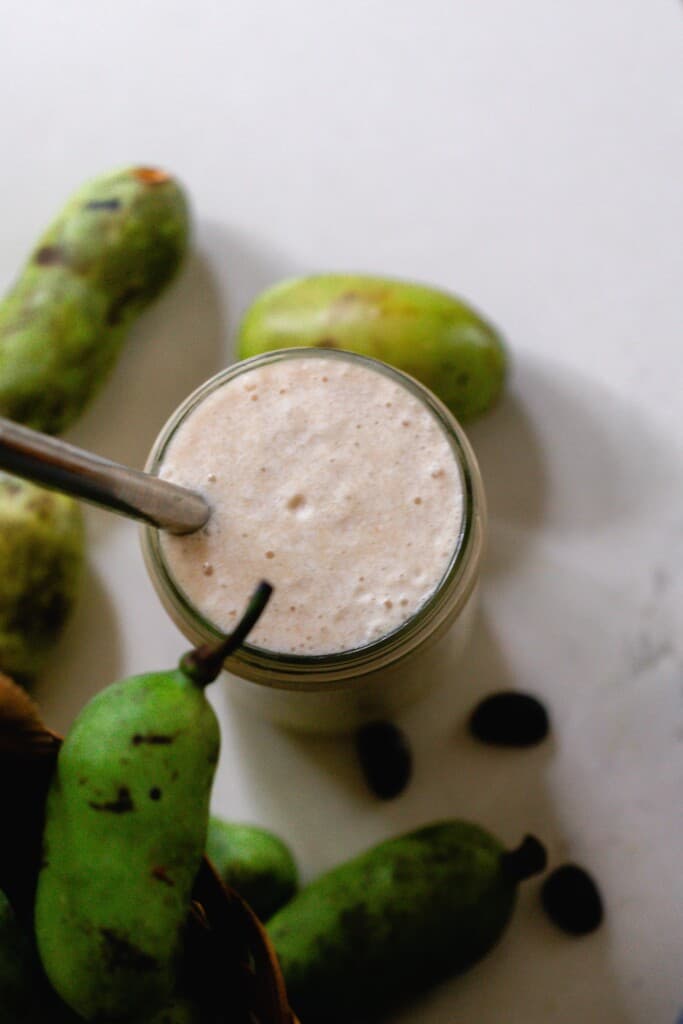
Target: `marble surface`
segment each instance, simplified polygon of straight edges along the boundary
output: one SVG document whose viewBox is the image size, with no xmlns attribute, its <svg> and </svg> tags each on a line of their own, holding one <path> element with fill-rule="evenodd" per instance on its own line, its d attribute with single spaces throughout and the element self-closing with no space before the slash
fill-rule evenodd
<svg viewBox="0 0 683 1024">
<path fill-rule="evenodd" d="M 543 1 L 348 0 L 345 4 L 157 0 L 111 4 L 33 2 L 14 9 L 2 38 L 3 208 L 0 285 L 7 286 L 39 230 L 80 180 L 125 162 L 159 163 L 181 176 L 192 198 L 196 230 L 192 256 L 174 289 L 138 323 L 110 382 L 68 438 L 101 453 L 140 467 L 162 422 L 189 390 L 230 361 L 239 315 L 262 288 L 292 273 L 349 269 L 413 278 L 457 292 L 479 306 L 505 333 L 513 361 L 509 387 L 499 408 L 467 429 L 485 474 L 491 519 L 481 610 L 465 660 L 456 666 L 444 655 L 438 688 L 399 719 L 414 747 L 416 770 L 410 788 L 393 803 L 379 803 L 365 790 L 348 741 L 304 739 L 278 730 L 234 707 L 225 688 L 212 694 L 225 733 L 214 806 L 226 816 L 267 824 L 290 841 L 306 879 L 388 835 L 445 816 L 471 816 L 513 844 L 528 830 L 545 839 L 553 866 L 571 858 L 587 866 L 600 882 L 608 912 L 603 929 L 582 940 L 561 935 L 542 915 L 537 880 L 527 883 L 508 934 L 488 959 L 393 1018 L 397 1024 L 504 1021 L 528 1024 L 674 1024 L 683 1005 L 683 826 L 683 427 L 681 331 L 683 204 L 683 32 L 680 3 L 622 0 L 553 4 Z M 186 644 L 159 607 L 145 573 L 132 523 L 88 509 L 89 568 L 80 605 L 37 691 L 49 723 L 64 730 L 87 697 L 118 676 L 173 663 Z M 533 751 L 511 752 L 477 746 L 465 733 L 465 719 L 480 695 L 507 686 L 532 691 L 548 702 L 553 738 Z"/>
</svg>

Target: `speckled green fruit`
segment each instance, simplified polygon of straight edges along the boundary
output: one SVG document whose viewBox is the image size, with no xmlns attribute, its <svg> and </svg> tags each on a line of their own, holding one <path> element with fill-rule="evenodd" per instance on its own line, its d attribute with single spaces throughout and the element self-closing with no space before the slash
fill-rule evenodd
<svg viewBox="0 0 683 1024">
<path fill-rule="evenodd" d="M 240 645 L 264 609 L 273 588 L 263 581 L 255 590 L 245 612 L 230 635 L 215 646 L 206 645 L 184 655 L 177 670 L 136 675 L 105 688 L 80 712 L 61 747 L 47 798 L 42 854 L 35 904 L 35 933 L 39 955 L 50 983 L 62 999 L 88 1022 L 122 1022 L 160 1013 L 176 995 L 192 888 L 203 857 L 207 838 L 210 794 L 220 747 L 219 724 L 203 689 L 220 674 L 224 660 Z"/>
<path fill-rule="evenodd" d="M 41 488 L 0 471 L 0 671 L 28 686 L 41 670 L 68 618 L 78 593 L 84 559 L 84 531 L 80 506 L 70 498 Z"/>
<path fill-rule="evenodd" d="M 68 1008 L 63 1005 L 47 984 L 31 940 L 17 920 L 6 896 L 0 890 L 0 1020 L 5 1024 L 76 1024 L 78 1018 Z"/>
<path fill-rule="evenodd" d="M 192 887 L 205 848 L 211 787 L 219 750 L 219 732 L 215 715 L 202 690 L 182 670 L 136 676 L 102 690 L 79 714 L 60 751 L 55 776 L 48 795 L 43 850 L 44 864 L 39 876 L 36 900 L 35 929 L 40 956 L 51 984 L 67 1004 L 88 1021 L 126 1018 L 159 1011 L 174 993 Z"/>
<path fill-rule="evenodd" d="M 314 880 L 270 920 L 267 929 L 279 957 L 292 1007 L 305 1024 L 373 1018 L 413 998 L 429 986 L 459 972 L 483 956 L 500 937 L 513 911 L 517 882 L 543 868 L 546 856 L 540 844 L 529 836 L 517 852 L 506 853 L 501 842 L 480 827 L 460 820 L 434 824 L 385 842 Z"/>
<path fill-rule="evenodd" d="M 183 190 L 169 174 L 152 168 L 130 167 L 102 175 L 85 185 L 73 196 L 36 245 L 16 283 L 0 304 L 0 415 L 46 432 L 60 433 L 75 420 L 102 385 L 113 365 L 132 322 L 160 293 L 174 277 L 187 248 L 189 215 Z"/>
<path fill-rule="evenodd" d="M 443 401 L 458 419 L 465 420 L 487 411 L 500 396 L 506 373 L 506 353 L 498 332 L 467 304 L 448 293 L 418 284 L 377 277 L 337 274 L 328 274 L 288 280 L 262 293 L 247 311 L 238 333 L 238 357 L 245 358 L 273 350 L 297 346 L 344 349 L 384 361 L 421 381 Z"/>
<path fill-rule="evenodd" d="M 248 903 L 262 921 L 266 921 L 296 893 L 298 886 L 298 872 L 296 863 L 290 850 L 283 840 L 267 829 L 247 824 L 234 823 L 212 816 L 210 820 L 206 851 L 223 881 L 237 891 Z"/>
</svg>

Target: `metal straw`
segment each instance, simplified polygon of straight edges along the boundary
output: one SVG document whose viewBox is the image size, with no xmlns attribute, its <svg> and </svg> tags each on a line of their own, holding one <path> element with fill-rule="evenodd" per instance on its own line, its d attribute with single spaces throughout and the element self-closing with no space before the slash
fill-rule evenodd
<svg viewBox="0 0 683 1024">
<path fill-rule="evenodd" d="M 210 507 L 201 495 L 147 473 L 130 468 L 14 422 L 0 418 L 0 468 L 34 482 L 95 504 L 128 517 L 141 520 L 171 533 L 182 534 L 194 532 L 206 523 L 210 514 Z"/>
</svg>

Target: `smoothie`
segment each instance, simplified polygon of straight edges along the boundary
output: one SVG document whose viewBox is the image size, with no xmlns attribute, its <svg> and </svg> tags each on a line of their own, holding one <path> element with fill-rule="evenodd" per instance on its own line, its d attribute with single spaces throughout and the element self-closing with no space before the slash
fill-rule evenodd
<svg viewBox="0 0 683 1024">
<path fill-rule="evenodd" d="M 397 630 L 427 602 L 447 572 L 461 540 L 465 503 L 462 469 L 446 431 L 434 412 L 415 393 L 368 361 L 308 355 L 262 363 L 213 390 L 185 416 L 166 446 L 158 472 L 161 477 L 203 493 L 213 509 L 207 526 L 193 535 L 160 537 L 162 556 L 175 583 L 201 615 L 222 631 L 230 630 L 258 579 L 267 578 L 275 587 L 272 600 L 248 641 L 257 648 L 294 655 L 327 655 L 361 648 Z"/>
</svg>

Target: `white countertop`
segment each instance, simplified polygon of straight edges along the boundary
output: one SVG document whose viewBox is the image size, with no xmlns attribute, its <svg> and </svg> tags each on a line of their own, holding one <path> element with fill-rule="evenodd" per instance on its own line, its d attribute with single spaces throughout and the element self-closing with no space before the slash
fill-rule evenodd
<svg viewBox="0 0 683 1024">
<path fill-rule="evenodd" d="M 537 879 L 526 885 L 510 931 L 488 959 L 394 1019 L 402 1024 L 451 1024 L 456 1021 L 538 1024 L 674 1024 L 683 1002 L 680 964 L 683 945 L 683 404 L 681 400 L 683 244 L 683 13 L 675 0 L 584 0 L 571 4 L 499 0 L 348 0 L 343 4 L 256 2 L 34 3 L 14 8 L 2 38 L 2 230 L 0 285 L 7 286 L 40 230 L 82 180 L 122 163 L 156 163 L 179 175 L 192 197 L 196 227 L 194 252 L 178 284 L 136 325 L 116 372 L 68 439 L 139 467 L 163 421 L 189 390 L 230 361 L 238 316 L 262 288 L 288 275 L 326 270 L 359 270 L 415 279 L 457 292 L 483 310 L 505 332 L 514 364 L 507 395 L 496 410 L 467 429 L 483 468 L 492 518 L 480 616 L 464 664 L 443 666 L 444 685 L 400 718 L 415 750 L 415 779 L 400 799 L 380 804 L 364 788 L 348 741 L 301 739 L 249 717 L 221 689 L 212 696 L 225 733 L 214 798 L 217 812 L 267 825 L 291 842 L 305 879 L 384 837 L 443 816 L 472 817 L 513 843 L 530 830 L 547 842 L 552 865 L 578 859 L 599 881 L 608 911 L 604 926 L 589 938 L 571 939 L 555 929 L 540 911 Z M 172 664 L 187 645 L 162 612 L 146 577 L 132 523 L 88 509 L 89 567 L 80 605 L 37 692 L 49 723 L 63 730 L 87 697 L 118 676 Z M 507 686 L 537 692 L 553 714 L 553 740 L 525 753 L 476 746 L 463 729 L 466 716 L 482 694 Z"/>
</svg>

